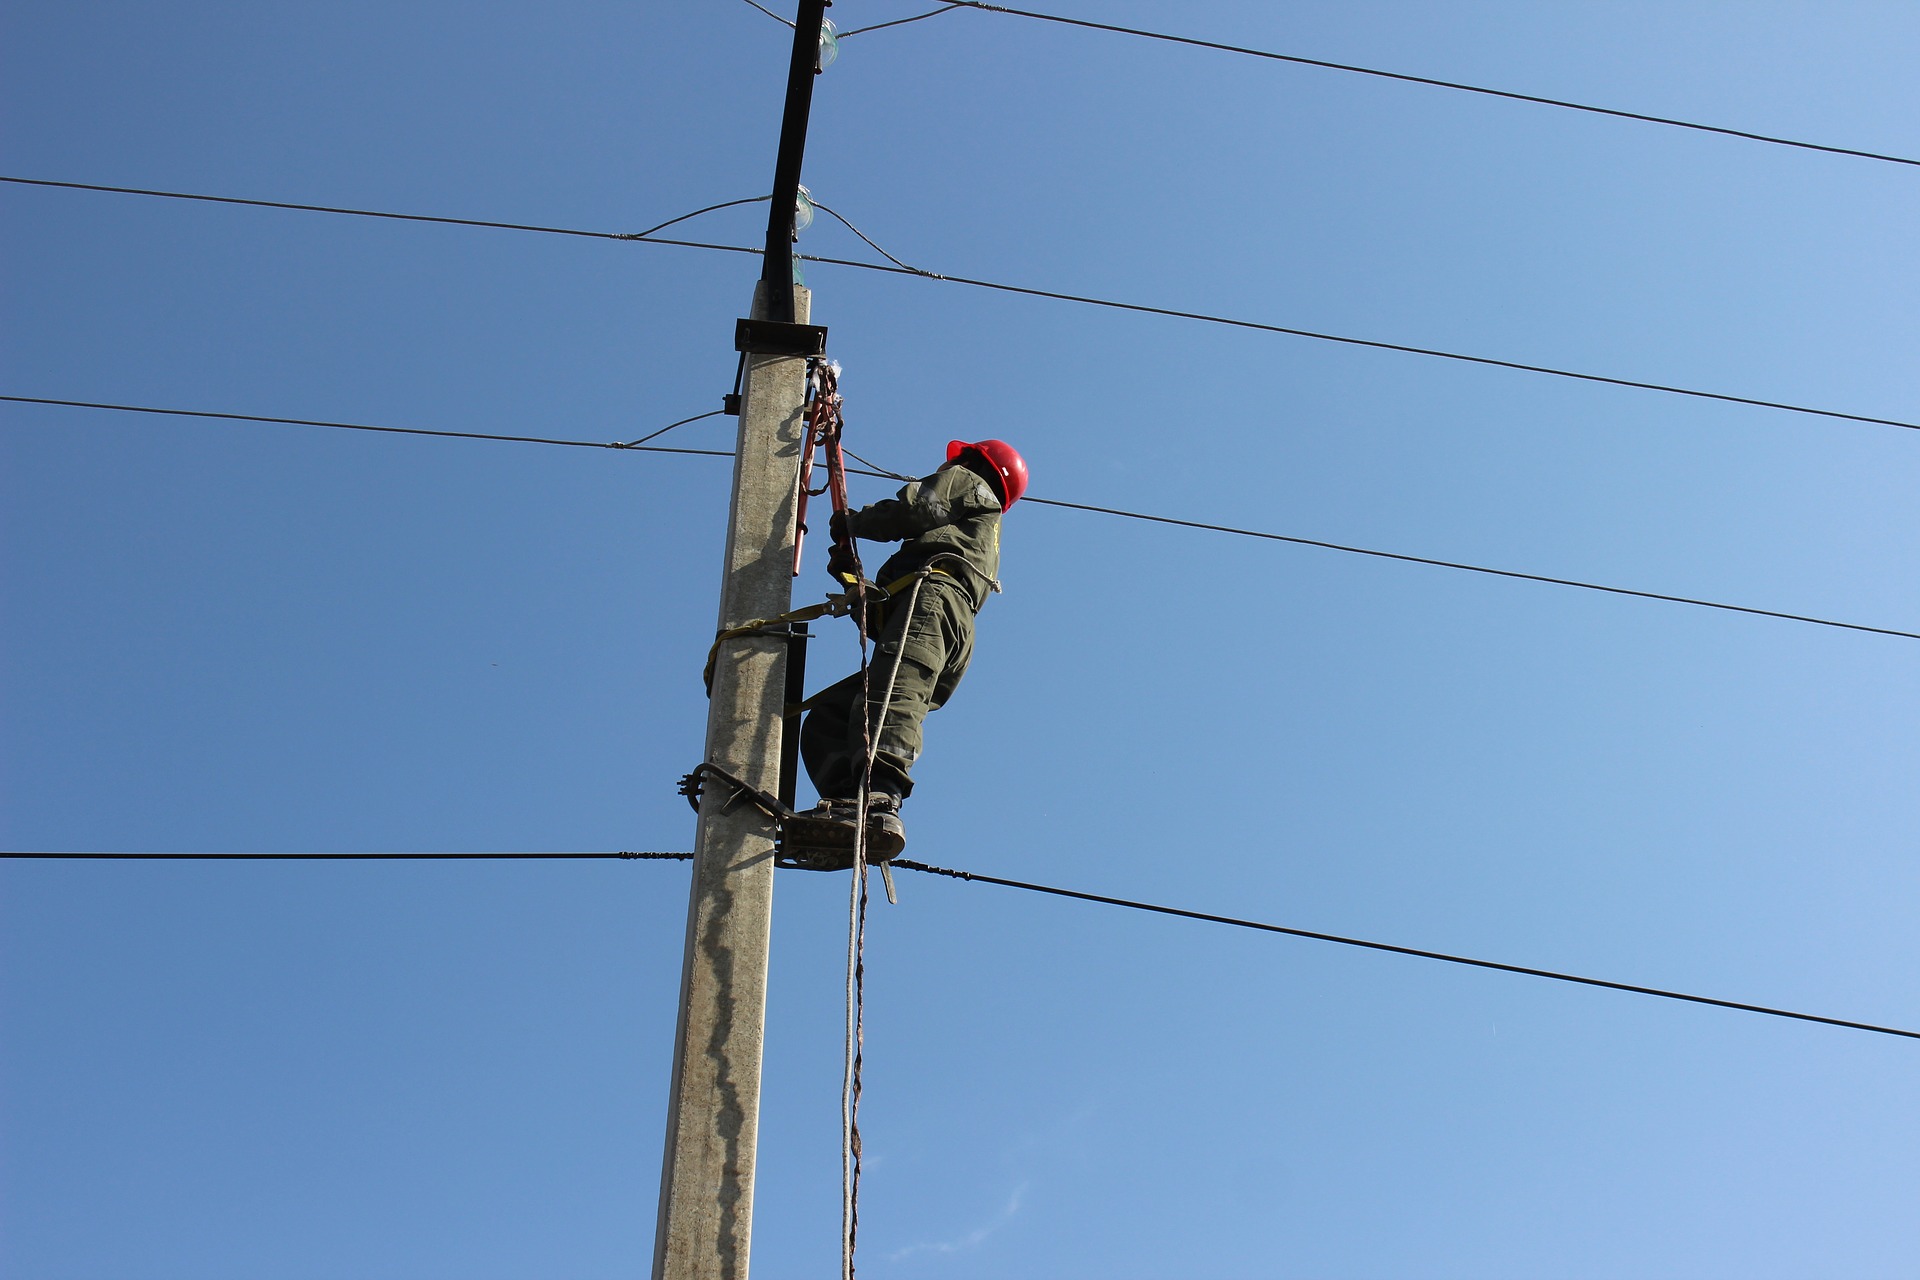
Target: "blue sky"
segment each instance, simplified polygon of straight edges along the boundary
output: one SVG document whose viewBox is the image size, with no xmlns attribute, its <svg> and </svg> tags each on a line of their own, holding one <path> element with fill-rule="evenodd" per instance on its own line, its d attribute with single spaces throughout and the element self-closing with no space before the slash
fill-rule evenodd
<svg viewBox="0 0 1920 1280">
<path fill-rule="evenodd" d="M 932 863 L 1902 1027 L 1920 1026 L 1916 643 L 1025 505 L 1013 512 L 973 671 L 928 729 L 910 852 Z M 1912 1043 L 906 875 L 870 930 L 863 1274 L 883 1276 L 1868 1277 L 1919 1270 L 1920 1120 Z M 722 460 L 114 414 L 4 405 L 4 848 L 223 852 L 689 849 L 693 824 L 673 781 L 698 759 L 728 472 Z M 818 87 L 806 183 L 898 257 L 931 270 L 1900 419 L 1920 421 L 1920 171 L 965 12 L 851 39 Z M 0 869 L 0 1260 L 34 1279 L 632 1276 L 650 1256 L 687 877 L 676 863 L 9 863 Z M 845 376 L 851 447 L 898 470 L 930 469 L 950 436 L 1003 435 L 1027 454 L 1036 495 L 1917 631 L 1920 439 L 1907 432 L 811 265 L 807 278 Z M 746 5 L 223 4 L 14 6 L 3 47 L 6 174 L 625 232 L 769 187 L 788 33 Z M 719 403 L 758 264 L 743 255 L 5 186 L 6 394 L 592 440 L 630 439 Z M 1058 4 L 1061 13 L 1916 157 L 1920 16 L 1904 4 Z M 843 882 L 791 873 L 778 882 L 754 1258 L 758 1277 L 818 1276 L 836 1265 Z M 691 238 L 756 245 L 764 213 L 751 205 L 688 223 Z M 893 0 L 840 0 L 843 29 L 919 12 Z M 839 634 L 814 647 L 816 685 L 854 660 Z M 825 218 L 806 251 L 869 256 Z M 687 447 L 730 447 L 727 418 L 672 435 Z"/>
</svg>

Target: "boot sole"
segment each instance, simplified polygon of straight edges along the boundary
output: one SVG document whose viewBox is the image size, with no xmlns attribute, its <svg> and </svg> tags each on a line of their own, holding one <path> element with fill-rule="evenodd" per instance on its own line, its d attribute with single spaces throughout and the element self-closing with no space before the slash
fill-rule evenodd
<svg viewBox="0 0 1920 1280">
<path fill-rule="evenodd" d="M 850 822 L 796 815 L 783 821 L 783 845 L 794 854 L 811 861 L 834 861 L 843 866 L 851 866 L 856 826 Z M 870 822 L 867 830 L 866 855 L 869 862 L 887 861 L 901 853 L 905 846 L 904 836 L 878 829 Z"/>
</svg>

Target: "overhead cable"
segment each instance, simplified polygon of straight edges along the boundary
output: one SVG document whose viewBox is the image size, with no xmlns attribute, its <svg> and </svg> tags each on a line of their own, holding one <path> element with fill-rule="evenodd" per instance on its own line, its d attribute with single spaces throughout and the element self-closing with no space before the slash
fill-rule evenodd
<svg viewBox="0 0 1920 1280">
<path fill-rule="evenodd" d="M 857 28 L 839 33 L 837 38 L 842 41 L 852 36 L 913 23 L 948 13 L 962 6 L 955 2 L 949 2 L 936 9 L 909 17 Z"/>
<path fill-rule="evenodd" d="M 541 225 L 435 215 L 426 215 L 214 195 L 0 175 L 0 182 L 34 186 L 308 212 L 401 221 L 495 229 L 613 241 L 633 241 L 737 253 L 762 254 L 759 248 L 657 238 L 651 232 L 619 233 Z M 707 207 L 695 213 L 768 198 L 754 197 Z M 691 214 L 669 220 L 653 230 L 684 220 Z"/>
<path fill-rule="evenodd" d="M 771 195 L 761 195 L 726 201 L 706 206 L 675 217 L 625 238 L 644 239 L 666 228 L 707 213 L 742 205 L 770 201 Z"/>
<path fill-rule="evenodd" d="M 827 213 L 838 221 L 862 241 L 884 257 L 897 268 L 912 274 L 938 278 L 936 273 L 917 268 L 899 259 L 870 238 L 842 214 L 818 200 L 810 201 L 815 208 Z"/>
<path fill-rule="evenodd" d="M 945 274 L 905 265 L 887 253 L 894 266 L 805 253 L 794 255 L 804 261 L 921 278 L 970 287 L 1118 310 L 1447 360 L 1832 419 L 1920 431 L 1919 422 L 1828 409 L 1599 374 L 1256 321 Z M 345 208 L 0 176 L 0 182 L 316 212 L 521 231 L 672 246 L 742 254 L 762 254 L 763 249 L 627 233 L 615 233 L 470 219 L 391 213 Z"/>
<path fill-rule="evenodd" d="M 962 880 L 982 883 L 1217 924 L 1570 983 L 1919 1040 L 1920 1031 L 1916 1031 L 1674 991 L 1468 957 L 1085 892 L 977 873 L 943 868 L 904 859 L 894 859 L 892 867 Z"/>
<path fill-rule="evenodd" d="M 1326 69 L 1706 133 L 1775 145 L 1910 166 L 1920 166 L 1920 159 L 1798 140 L 1755 132 L 1505 90 L 1301 56 L 1101 22 L 971 0 L 952 0 L 949 8 L 967 8 L 1269 60 Z"/>
<path fill-rule="evenodd" d="M 630 450 L 642 449 L 646 442 L 653 440 L 679 427 L 724 414 L 728 411 L 724 408 L 712 410 L 670 423 L 632 442 L 611 444 L 606 447 Z M 731 451 L 725 451 L 721 456 L 732 456 Z M 704 453 L 712 452 L 719 453 L 723 451 L 700 451 Z"/>
<path fill-rule="evenodd" d="M 1139 513 L 1125 510 L 1028 496 L 1021 498 L 1023 502 L 1089 512 L 1331 550 L 1351 554 L 1608 593 L 1905 638 L 1920 639 L 1920 633 L 1832 620 L 1797 614 L 1504 569 L 1495 568 L 1229 526 Z"/>
<path fill-rule="evenodd" d="M 1920 431 L 1920 422 L 1886 418 L 1572 370 L 1373 339 L 1360 338 L 1262 322 L 931 272 L 911 267 L 892 266 L 821 256 L 800 254 L 807 261 L 917 277 L 985 289 L 1087 305 L 1311 339 L 1345 345 L 1384 350 L 1727 403 L 1774 409 L 1795 413 Z"/>
<path fill-rule="evenodd" d="M 168 408 L 0 394 L 0 401 L 17 403 L 86 408 L 123 412 L 329 428 L 369 432 L 530 443 L 547 445 L 725 457 L 732 457 L 734 452 L 648 445 L 644 442 L 678 426 L 721 414 L 725 410 L 715 410 L 681 420 L 631 443 L 594 441 L 401 427 L 298 418 Z"/>
<path fill-rule="evenodd" d="M 790 28 L 794 26 L 793 21 L 777 13 L 754 0 L 744 0 L 750 5 L 764 14 L 780 22 Z"/>
<path fill-rule="evenodd" d="M 1163 905 L 936 866 L 906 859 L 893 859 L 891 866 L 941 877 L 993 885 L 1163 915 L 1497 971 L 1918 1040 L 1920 1032 L 1905 1029 L 1469 957 Z M 692 852 L 625 851 L 612 852 L 452 853 L 171 853 L 0 851 L 0 859 L 66 860 L 269 861 L 360 860 L 692 860 Z"/>
<path fill-rule="evenodd" d="M 1920 632 L 1883 627 L 1512 570 L 1363 547 L 1304 537 L 1026 495 L 1022 502 L 1317 548 L 1350 554 L 1607 593 L 1895 637 L 1920 640 Z M 62 399 L 0 395 L 0 401 L 254 422 L 340 428 L 354 430 L 718 457 L 734 457 L 731 450 L 712 450 L 520 436 L 390 427 L 305 419 L 151 407 Z M 849 473 L 905 482 L 915 477 L 877 467 L 848 450 L 871 469 L 848 468 Z M 716 410 L 671 426 L 715 415 Z"/>
</svg>

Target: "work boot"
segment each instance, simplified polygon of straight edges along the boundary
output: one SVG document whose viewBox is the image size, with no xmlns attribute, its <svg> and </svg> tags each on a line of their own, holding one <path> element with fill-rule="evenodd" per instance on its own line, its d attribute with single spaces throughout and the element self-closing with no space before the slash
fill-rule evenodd
<svg viewBox="0 0 1920 1280">
<path fill-rule="evenodd" d="M 854 801 L 824 796 L 814 808 L 794 813 L 782 825 L 781 855 L 791 861 L 783 864 L 823 871 L 846 869 L 852 862 L 852 850 L 858 830 L 855 820 L 856 808 Z"/>
<path fill-rule="evenodd" d="M 822 797 L 813 808 L 800 812 L 795 816 L 813 821 L 827 822 L 838 821 L 851 823 L 854 819 L 857 807 L 855 800 L 827 797 Z"/>
<path fill-rule="evenodd" d="M 866 836 L 866 854 L 869 861 L 876 862 L 890 861 L 905 849 L 904 825 L 899 815 L 902 798 L 885 792 L 875 792 L 869 795 Z"/>
</svg>

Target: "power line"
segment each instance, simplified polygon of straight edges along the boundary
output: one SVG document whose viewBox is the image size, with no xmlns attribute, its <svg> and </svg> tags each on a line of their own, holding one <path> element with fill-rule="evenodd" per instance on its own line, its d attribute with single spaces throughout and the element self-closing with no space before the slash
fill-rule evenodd
<svg viewBox="0 0 1920 1280">
<path fill-rule="evenodd" d="M 807 261 L 931 279 L 943 282 L 1105 308 L 1175 318 L 1353 346 L 1377 349 L 1733 404 L 1774 409 L 1794 413 L 1920 431 L 1920 422 L 1892 419 L 1585 372 L 1365 338 L 1348 336 L 1192 311 L 1127 302 L 931 272 L 925 270 L 802 254 Z"/>
<path fill-rule="evenodd" d="M 626 851 L 614 852 L 511 852 L 489 853 L 458 852 L 286 853 L 175 853 L 0 851 L 0 859 L 65 860 L 159 860 L 248 861 L 371 860 L 690 860 L 695 856 L 690 852 Z"/>
<path fill-rule="evenodd" d="M 850 473 L 905 482 L 911 482 L 920 478 L 882 468 L 843 445 L 841 447 L 843 454 L 864 464 L 869 470 L 861 470 L 857 468 L 846 468 Z"/>
<path fill-rule="evenodd" d="M 369 432 L 528 443 L 546 445 L 710 456 L 733 457 L 732 451 L 693 449 L 647 445 L 642 442 L 679 426 L 725 412 L 717 409 L 676 422 L 632 443 L 608 442 L 400 427 L 322 420 L 168 408 L 0 394 L 0 401 L 19 403 L 96 409 L 123 412 L 329 428 Z"/>
<path fill-rule="evenodd" d="M 940 16 L 962 6 L 957 3 L 950 2 L 937 9 L 909 17 L 862 27 L 839 33 L 838 39 L 843 40 L 856 35 L 917 22 L 930 18 Z"/>
<path fill-rule="evenodd" d="M 1920 640 L 1920 633 L 1843 622 L 1783 612 L 1511 570 L 1507 570 L 1262 531 L 1027 495 L 1021 500 L 1032 504 L 1094 513 L 1194 529 L 1318 548 L 1363 556 L 1641 598 Z M 910 481 L 916 478 L 882 468 L 843 446 L 843 451 L 873 470 L 848 469 L 877 478 Z"/>
<path fill-rule="evenodd" d="M 34 186 L 308 212 L 423 223 L 463 226 L 616 241 L 634 241 L 726 252 L 760 254 L 762 249 L 654 237 L 651 232 L 617 233 L 554 226 L 432 215 L 425 215 L 301 203 L 40 179 L 0 175 L 0 182 Z M 768 198 L 756 197 L 707 207 L 697 213 Z M 660 224 L 661 228 L 695 215 L 691 214 Z"/>
<path fill-rule="evenodd" d="M 1026 502 L 1273 541 L 1291 543 L 1364 556 L 1621 595 L 1905 638 L 1920 639 L 1920 633 L 1839 621 L 1803 615 L 1510 570 L 1494 568 L 1216 524 L 1151 515 L 1124 510 L 1028 496 L 1020 500 Z"/>
<path fill-rule="evenodd" d="M 899 259 L 870 238 L 842 214 L 817 200 L 812 200 L 814 207 L 829 214 L 870 247 L 880 254 L 896 267 L 911 274 L 939 278 L 936 273 L 917 268 Z"/>
<path fill-rule="evenodd" d="M 1596 583 L 1369 548 L 1304 537 L 1027 495 L 1022 502 L 1315 548 L 1368 557 L 1712 609 L 1908 639 L 1920 639 L 1920 632 L 1910 631 Z M 215 419 L 326 427 L 367 431 L 730 458 L 733 451 L 692 449 L 633 444 L 389 427 L 304 419 L 137 406 L 61 399 L 0 395 L 0 401 Z M 910 480 L 914 478 L 867 463 L 871 469 L 848 468 L 849 473 L 893 480 Z M 722 412 L 713 411 L 671 425 L 661 431 Z"/>
<path fill-rule="evenodd" d="M 745 0 L 749 5 L 786 26 L 790 28 L 794 26 L 793 21 L 767 8 L 756 0 Z"/>
<path fill-rule="evenodd" d="M 742 205 L 770 201 L 771 195 L 762 195 L 742 198 L 713 204 L 667 220 L 627 238 L 644 239 L 665 228 L 709 212 Z"/>
<path fill-rule="evenodd" d="M 901 264 L 889 265 L 810 254 L 795 254 L 801 260 L 891 274 L 905 275 L 982 289 L 1322 341 L 1688 397 L 1839 420 L 1920 431 L 1920 422 L 1847 412 L 1547 366 L 1198 312 L 938 273 Z M 663 245 L 742 254 L 761 254 L 763 249 L 642 235 L 436 216 L 402 214 L 346 208 L 0 176 L 0 182 L 263 207 L 477 227 Z"/>
<path fill-rule="evenodd" d="M 724 408 L 712 410 L 670 423 L 634 441 L 611 446 L 628 450 L 642 449 L 646 443 L 680 427 L 715 416 L 719 416 L 728 412 Z M 730 450 L 721 456 L 733 456 Z M 719 451 L 699 451 L 703 453 Z"/>
<path fill-rule="evenodd" d="M 897 859 L 890 865 L 931 875 L 1010 888 L 1158 914 L 1492 970 L 1919 1040 L 1920 1032 L 1910 1030 L 1505 963 L 1144 902 Z M 624 860 L 687 861 L 695 856 L 690 852 L 636 851 L 605 852 L 267 853 L 175 853 L 0 851 L 0 859 L 68 860 L 262 861 L 401 860 Z"/>
<path fill-rule="evenodd" d="M 1803 141 L 1731 128 L 1420 76 L 1165 33 L 970 0 L 952 0 L 945 12 L 955 8 L 967 8 L 1253 57 L 1404 82 L 1743 139 L 1768 144 L 1910 166 L 1920 166 L 1920 160 L 1901 156 Z"/>
<path fill-rule="evenodd" d="M 941 8 L 914 16 L 866 26 L 843 32 L 837 33 L 837 39 L 843 40 L 851 36 L 916 22 L 946 13 L 960 6 L 954 3 L 948 3 Z M 745 0 L 749 5 L 790 28 L 794 25 L 793 21 L 753 0 Z"/>
<path fill-rule="evenodd" d="M 1920 1039 L 1920 1032 L 1698 995 L 1432 951 L 1155 904 L 964 871 L 958 871 L 897 858 L 891 866 L 924 873 L 1212 923 L 1541 978 L 1907 1038 Z"/>
</svg>

